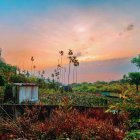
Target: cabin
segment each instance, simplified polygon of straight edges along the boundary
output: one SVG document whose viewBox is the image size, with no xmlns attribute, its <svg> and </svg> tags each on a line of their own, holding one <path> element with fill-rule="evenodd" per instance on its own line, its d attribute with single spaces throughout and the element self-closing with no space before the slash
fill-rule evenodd
<svg viewBox="0 0 140 140">
<path fill-rule="evenodd" d="M 5 102 L 11 102 L 17 104 L 19 104 L 27 102 L 34 103 L 38 102 L 39 98 L 38 100 L 38 88 L 37 84 L 31 83 L 14 83 L 14 85 L 13 83 L 11 87 L 10 85 L 7 89 L 7 92 L 5 92 Z"/>
</svg>

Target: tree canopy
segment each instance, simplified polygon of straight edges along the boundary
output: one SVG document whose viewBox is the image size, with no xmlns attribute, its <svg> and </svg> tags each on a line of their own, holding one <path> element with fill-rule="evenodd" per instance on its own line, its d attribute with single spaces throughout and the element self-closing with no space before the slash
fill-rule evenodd
<svg viewBox="0 0 140 140">
<path fill-rule="evenodd" d="M 6 62 L 0 61 L 0 77 L 1 75 L 0 80 L 1 85 L 4 85 L 5 82 L 9 82 L 10 77 L 12 74 L 16 74 L 16 67 L 15 66 L 11 66 L 11 65 L 4 63 Z"/>
<path fill-rule="evenodd" d="M 133 63 L 138 67 L 139 70 L 140 68 L 140 55 L 139 53 L 138 57 L 133 58 L 131 61 Z"/>
<path fill-rule="evenodd" d="M 128 74 L 127 79 L 130 83 L 131 84 L 135 84 L 136 85 L 136 89 L 138 92 L 138 87 L 140 84 L 140 72 L 132 72 Z"/>
</svg>

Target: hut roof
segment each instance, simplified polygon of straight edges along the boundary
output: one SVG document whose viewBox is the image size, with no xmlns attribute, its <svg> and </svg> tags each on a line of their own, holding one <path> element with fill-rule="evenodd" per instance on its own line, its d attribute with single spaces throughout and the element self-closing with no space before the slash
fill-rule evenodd
<svg viewBox="0 0 140 140">
<path fill-rule="evenodd" d="M 37 84 L 33 83 L 14 83 L 15 86 L 37 86 Z"/>
</svg>

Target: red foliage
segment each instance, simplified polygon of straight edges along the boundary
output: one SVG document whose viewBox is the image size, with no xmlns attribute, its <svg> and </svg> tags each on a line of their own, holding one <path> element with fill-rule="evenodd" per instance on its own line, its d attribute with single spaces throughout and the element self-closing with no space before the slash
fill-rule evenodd
<svg viewBox="0 0 140 140">
<path fill-rule="evenodd" d="M 46 136 L 47 137 L 54 138 L 62 136 L 63 137 L 68 137 L 68 138 L 77 140 L 78 139 L 82 140 L 89 139 L 93 137 L 100 140 L 104 139 L 105 140 L 110 140 L 114 139 L 115 140 L 119 140 L 123 139 L 124 135 L 124 134 L 123 130 L 113 124 L 111 120 L 110 121 L 111 117 L 109 118 L 108 119 L 109 114 L 104 117 L 100 117 L 103 115 L 105 115 L 105 113 L 104 112 L 94 111 L 98 116 L 90 116 L 92 112 L 90 109 L 88 112 L 81 113 L 74 109 L 74 110 L 67 112 L 66 112 L 62 110 L 55 110 L 52 115 L 50 120 L 47 119 L 43 124 L 43 126 L 39 124 L 39 130 L 36 126 L 37 129 L 35 130 L 40 133 L 43 131 L 43 132 Z"/>
<path fill-rule="evenodd" d="M 89 109 L 85 112 L 89 118 L 95 118 L 97 120 L 107 121 L 105 122 L 116 126 L 120 128 L 123 127 L 121 128 L 125 127 L 125 123 L 124 123 L 128 118 L 128 114 L 114 114 L 110 112 L 111 113 L 107 112 L 109 113 L 105 113 L 104 109 L 96 110 L 98 109 L 94 110 L 96 109 Z"/>
<path fill-rule="evenodd" d="M 37 119 L 38 115 L 37 110 L 36 112 L 35 109 L 31 111 L 29 110 L 26 111 L 29 112 L 25 114 L 21 117 L 17 119 L 17 126 L 21 128 L 19 130 L 18 128 L 18 133 L 11 130 L 6 133 L 8 134 L 12 134 L 12 136 L 16 137 L 20 137 L 30 139 L 45 139 L 43 140 L 49 139 L 54 140 L 58 138 L 69 138 L 75 140 L 88 140 L 92 138 L 99 140 L 122 140 L 124 137 L 125 133 L 122 127 L 120 127 L 122 124 L 122 119 L 120 122 L 119 117 L 113 116 L 113 114 L 108 113 L 104 113 L 103 109 L 99 111 L 97 110 L 91 110 L 93 109 L 87 110 L 88 111 L 82 113 L 76 110 L 77 109 L 69 110 L 57 109 L 53 111 L 50 117 L 51 118 L 46 118 L 46 120 L 42 122 Z M 117 118 L 119 123 L 114 123 L 114 119 L 116 119 Z M 9 125 L 12 124 L 13 123 L 9 123 Z M 6 128 L 7 127 L 3 125 L 3 127 L 5 127 Z M 5 132 L 3 128 L 3 132 Z"/>
</svg>

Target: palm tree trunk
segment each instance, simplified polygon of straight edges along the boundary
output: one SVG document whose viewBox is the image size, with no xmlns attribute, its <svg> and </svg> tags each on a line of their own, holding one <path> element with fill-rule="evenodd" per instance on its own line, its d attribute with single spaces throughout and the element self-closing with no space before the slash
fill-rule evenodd
<svg viewBox="0 0 140 140">
<path fill-rule="evenodd" d="M 31 75 L 32 77 L 32 73 L 33 69 L 32 71 L 33 67 L 33 60 L 31 63 Z"/>
<path fill-rule="evenodd" d="M 73 84 L 75 81 L 75 65 L 73 68 Z"/>
</svg>

